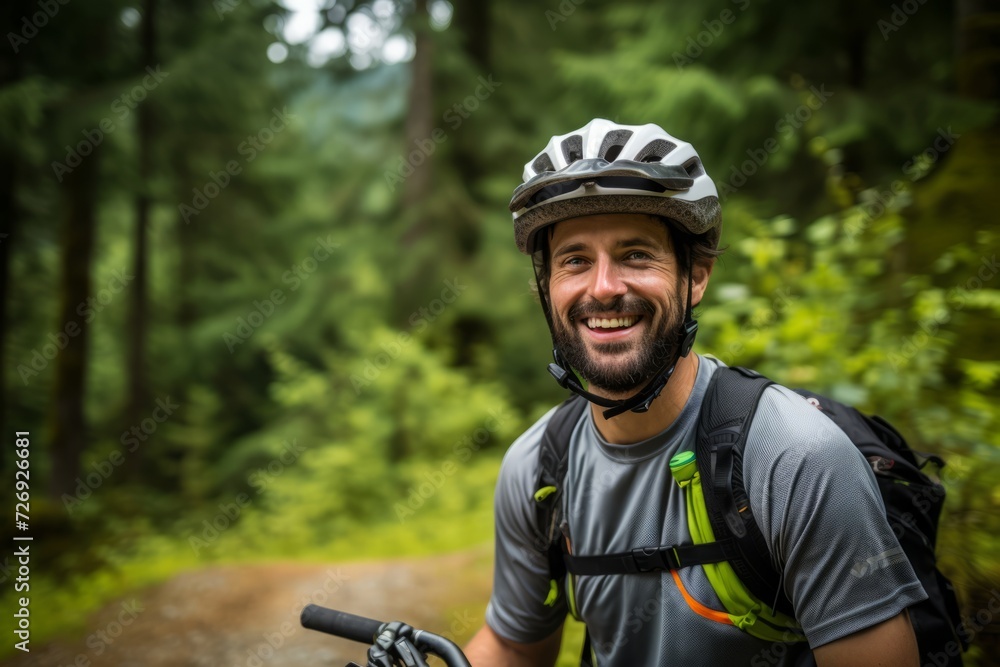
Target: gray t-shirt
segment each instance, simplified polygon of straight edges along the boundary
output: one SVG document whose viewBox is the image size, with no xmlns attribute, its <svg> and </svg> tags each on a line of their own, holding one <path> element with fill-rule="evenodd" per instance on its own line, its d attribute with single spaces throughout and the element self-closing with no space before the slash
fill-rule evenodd
<svg viewBox="0 0 1000 667">
<path fill-rule="evenodd" d="M 897 556 L 899 544 L 887 521 L 872 469 L 854 445 L 824 414 L 787 388 L 776 386 L 766 389 L 750 429 L 744 457 L 744 481 L 753 511 L 776 565 L 784 571 L 783 584 L 812 648 L 816 647 L 891 618 L 926 596 L 908 561 Z M 643 442 L 625 446 L 608 444 L 596 429 L 589 409 L 573 430 L 564 501 L 573 554 L 592 555 L 626 551 L 638 547 L 690 543 L 683 492 L 673 480 L 667 463 L 679 451 L 694 450 L 699 411 L 711 375 L 722 362 L 701 356 L 695 386 L 679 417 L 663 432 Z M 757 639 L 732 626 L 703 618 L 690 609 L 669 571 L 638 574 L 573 577 L 577 610 L 589 629 L 599 665 L 683 665 L 687 664 L 784 665 L 788 647 Z M 516 642 L 533 642 L 548 636 L 563 623 L 567 610 L 564 594 L 554 607 L 543 606 L 549 580 L 546 554 L 538 549 L 534 500 L 538 446 L 552 410 L 514 442 L 503 461 L 495 497 L 496 530 L 494 588 L 485 619 L 500 636 Z M 701 567 L 682 568 L 678 573 L 688 593 L 710 609 L 724 610 Z"/>
</svg>

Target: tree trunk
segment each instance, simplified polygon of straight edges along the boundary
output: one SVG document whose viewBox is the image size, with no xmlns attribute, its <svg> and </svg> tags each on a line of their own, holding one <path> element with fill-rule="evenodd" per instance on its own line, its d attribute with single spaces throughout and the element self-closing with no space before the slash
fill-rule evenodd
<svg viewBox="0 0 1000 667">
<path fill-rule="evenodd" d="M 128 347 L 128 401 L 126 424 L 130 426 L 141 423 L 145 411 L 149 410 L 150 397 L 146 367 L 147 321 L 148 315 L 148 249 L 147 245 L 149 212 L 151 207 L 149 184 L 151 173 L 151 155 L 154 132 L 153 110 L 149 99 L 137 108 L 138 168 L 139 181 L 135 204 L 136 212 L 132 274 L 134 279 L 130 294 L 131 299 L 127 333 Z M 141 28 L 142 56 L 139 71 L 156 66 L 156 0 L 145 0 Z M 127 470 L 131 481 L 141 481 L 143 448 L 138 448 L 128 456 Z"/>
<path fill-rule="evenodd" d="M 72 495 L 86 441 L 86 422 L 84 413 L 85 379 L 90 325 L 77 314 L 78 304 L 86 302 L 91 292 L 90 271 L 96 224 L 97 195 L 101 147 L 97 146 L 64 181 L 63 188 L 66 199 L 66 213 L 62 244 L 59 330 L 63 330 L 71 322 L 80 328 L 79 334 L 69 337 L 67 345 L 56 357 L 53 437 L 51 454 L 52 468 L 50 491 L 55 499 L 65 493 Z"/>
<path fill-rule="evenodd" d="M 494 72 L 491 54 L 492 15 L 491 10 L 491 0 L 468 0 L 455 5 L 455 23 L 462 35 L 462 49 L 480 75 L 487 77 Z M 455 145 L 454 162 L 460 173 L 464 175 L 467 183 L 475 183 L 489 171 L 489 165 L 483 163 L 483 152 L 480 147 L 482 136 L 471 127 L 470 131 L 458 133 Z"/>
<path fill-rule="evenodd" d="M 433 129 L 432 41 L 429 33 L 427 0 L 417 0 L 413 20 L 415 36 L 415 54 L 412 63 L 412 80 L 408 95 L 408 111 L 405 124 L 404 160 L 408 160 L 411 153 L 418 150 L 420 143 L 430 140 Z M 412 164 L 413 171 L 404 182 L 402 204 L 404 212 L 412 213 L 415 217 L 403 238 L 404 245 L 412 245 L 425 233 L 426 213 L 423 209 L 432 181 L 432 156 L 425 155 L 421 165 Z"/>
<path fill-rule="evenodd" d="M 994 102 L 1000 99 L 1000 52 L 996 46 L 1000 41 L 1000 0 L 959 0 L 956 4 L 956 69 L 959 92 L 964 96 L 979 100 Z M 1000 127 L 1000 116 L 994 118 L 993 129 Z"/>
<path fill-rule="evenodd" d="M 6 420 L 9 402 L 7 398 L 6 381 L 6 345 L 9 318 L 7 314 L 11 249 L 18 220 L 18 211 L 15 194 L 19 159 L 17 152 L 12 148 L 0 157 L 0 433 L 6 434 Z M 22 61 L 11 49 L 5 49 L 0 60 L 0 89 L 16 83 L 21 79 Z M 13 1 L 5 4 L 5 25 L 13 28 L 30 6 L 26 1 Z M 12 450 L 5 450 L 0 456 L 0 467 L 5 469 L 9 457 L 12 461 Z"/>
<path fill-rule="evenodd" d="M 462 46 L 463 50 L 481 73 L 486 74 L 492 70 L 491 51 L 491 0 L 468 0 L 456 3 L 454 17 L 455 24 L 462 34 Z"/>
</svg>

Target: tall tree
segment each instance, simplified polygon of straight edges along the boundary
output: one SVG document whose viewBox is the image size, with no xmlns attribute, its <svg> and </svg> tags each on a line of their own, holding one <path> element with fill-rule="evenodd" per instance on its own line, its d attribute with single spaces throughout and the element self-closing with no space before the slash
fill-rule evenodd
<svg viewBox="0 0 1000 667">
<path fill-rule="evenodd" d="M 153 105 L 147 100 L 137 108 L 138 187 L 135 203 L 136 217 L 135 221 L 132 274 L 135 278 L 130 293 L 131 299 L 127 330 L 128 350 L 128 373 L 127 424 L 137 424 L 142 420 L 144 411 L 149 409 L 149 390 L 146 363 L 146 353 L 148 318 L 148 224 L 151 205 L 150 184 L 155 121 Z M 157 66 L 156 47 L 157 0 L 144 0 L 140 34 L 141 44 L 140 72 Z M 134 479 L 141 477 L 142 448 L 138 448 L 128 459 L 130 476 Z"/>
<path fill-rule="evenodd" d="M 11 131 L 0 144 L 0 433 L 5 433 L 6 415 L 8 403 L 6 395 L 6 345 L 9 326 L 7 311 L 10 270 L 11 249 L 18 225 L 19 213 L 15 194 L 18 175 L 19 153 Z M 22 78 L 22 61 L 12 49 L 4 49 L 0 62 L 0 89 L 8 89 L 16 85 Z M 17 31 L 17 21 L 28 12 L 30 5 L 26 0 L 16 0 L 5 4 L 3 25 Z M 7 452 L 0 456 L 0 461 L 6 461 Z"/>
<path fill-rule="evenodd" d="M 77 305 L 86 301 L 91 291 L 90 271 L 97 220 L 98 191 L 100 187 L 100 157 L 102 148 L 98 146 L 64 181 L 65 218 L 62 239 L 59 322 L 60 330 L 71 322 L 78 322 Z M 52 472 L 50 490 L 54 498 L 74 493 L 74 483 L 86 445 L 86 422 L 84 414 L 84 401 L 88 352 L 89 327 L 84 323 L 78 325 L 79 333 L 69 338 L 66 346 L 56 358 L 55 389 L 52 434 Z"/>
<path fill-rule="evenodd" d="M 46 122 L 41 129 L 49 144 L 44 162 L 62 166 L 55 171 L 62 219 L 59 269 L 58 314 L 56 326 L 60 331 L 72 326 L 77 334 L 67 336 L 66 345 L 54 358 L 54 396 L 50 411 L 51 457 L 49 488 L 54 497 L 74 493 L 75 480 L 88 444 L 89 430 L 85 413 L 90 341 L 94 338 L 93 315 L 81 310 L 81 304 L 93 303 L 91 273 L 102 195 L 109 190 L 105 162 L 103 156 L 111 152 L 114 135 L 107 129 L 115 116 L 113 109 L 130 72 L 122 69 L 121 41 L 114 38 L 121 24 L 121 7 L 114 4 L 71 4 L 60 6 L 59 15 L 40 30 L 29 46 L 31 72 L 59 84 L 61 93 L 46 110 Z M 39 180 L 54 177 L 48 170 L 39 174 Z"/>
<path fill-rule="evenodd" d="M 959 0 L 956 4 L 956 33 L 957 81 L 960 92 L 968 97 L 994 103 L 1000 100 L 1000 57 L 997 53 L 996 46 L 1000 40 L 1000 3 L 995 0 Z M 1000 124 L 1000 113 L 993 120 L 994 129 Z"/>
<path fill-rule="evenodd" d="M 426 0 L 416 0 L 414 14 L 411 18 L 415 34 L 415 52 L 411 67 L 411 81 L 408 98 L 405 132 L 404 157 L 424 142 L 428 141 L 434 128 L 433 123 L 434 98 L 432 69 L 433 53 L 433 43 L 430 33 Z M 427 214 L 423 209 L 432 183 L 432 155 L 425 155 L 426 164 L 414 165 L 413 173 L 404 182 L 402 199 L 403 210 L 414 214 L 414 218 L 404 237 L 404 244 L 411 245 L 424 234 Z"/>
</svg>

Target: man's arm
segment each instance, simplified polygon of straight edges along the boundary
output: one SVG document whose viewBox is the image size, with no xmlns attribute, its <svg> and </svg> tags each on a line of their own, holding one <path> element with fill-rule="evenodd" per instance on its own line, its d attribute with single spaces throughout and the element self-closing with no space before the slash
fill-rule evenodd
<svg viewBox="0 0 1000 667">
<path fill-rule="evenodd" d="M 744 461 L 744 478 L 750 503 L 775 561 L 782 567 L 784 587 L 795 608 L 795 614 L 813 647 L 819 667 L 839 667 L 843 665 L 919 665 L 919 653 L 906 609 L 927 597 L 891 528 L 872 468 L 852 442 L 826 415 L 783 387 L 770 387 L 764 394 L 753 423 L 748 438 Z M 774 443 L 795 443 L 784 448 Z"/>
<path fill-rule="evenodd" d="M 562 626 L 546 638 L 539 641 L 527 644 L 512 642 L 503 638 L 492 630 L 489 626 L 484 624 L 464 650 L 473 667 L 552 667 L 558 656 L 561 642 Z"/>
<path fill-rule="evenodd" d="M 881 623 L 818 647 L 813 651 L 818 667 L 916 667 L 920 664 L 918 647 L 913 629 L 909 619 L 908 613 L 905 609 L 902 613 Z"/>
</svg>

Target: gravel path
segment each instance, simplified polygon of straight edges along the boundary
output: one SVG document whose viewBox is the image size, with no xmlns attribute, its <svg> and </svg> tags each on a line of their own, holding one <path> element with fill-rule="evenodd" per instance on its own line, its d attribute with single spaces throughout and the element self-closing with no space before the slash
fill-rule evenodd
<svg viewBox="0 0 1000 667">
<path fill-rule="evenodd" d="M 162 584 L 114 602 L 89 618 L 85 636 L 58 640 L 0 662 L 0 667 L 293 667 L 344 666 L 350 659 L 365 665 L 365 646 L 300 628 L 299 611 L 310 602 L 382 620 L 402 620 L 415 626 L 442 634 L 461 644 L 480 627 L 491 584 L 489 550 L 482 548 L 461 553 L 417 559 L 320 565 L 281 563 L 214 567 L 181 574 Z"/>
</svg>

